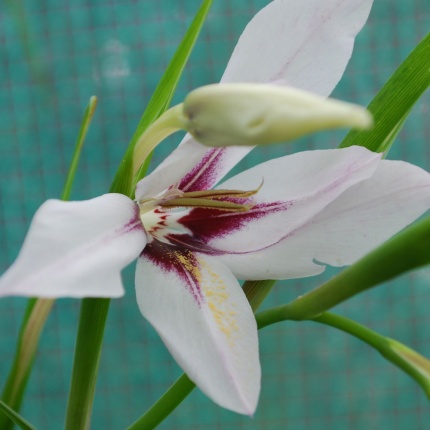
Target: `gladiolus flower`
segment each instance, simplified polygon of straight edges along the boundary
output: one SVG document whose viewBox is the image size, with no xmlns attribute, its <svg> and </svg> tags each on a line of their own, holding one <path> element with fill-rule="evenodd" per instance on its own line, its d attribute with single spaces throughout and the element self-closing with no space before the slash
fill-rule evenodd
<svg viewBox="0 0 430 430">
<path fill-rule="evenodd" d="M 83 202 L 46 201 L 36 213 L 18 258 L 0 280 L 0 295 L 21 295 L 51 297 L 117 297 L 123 294 L 120 270 L 137 257 L 136 280 L 137 302 L 142 313 L 155 328 L 176 360 L 203 392 L 220 405 L 240 413 L 252 414 L 256 408 L 260 387 L 257 328 L 254 317 L 237 279 L 289 279 L 315 275 L 324 271 L 325 265 L 340 266 L 351 264 L 424 213 L 430 206 L 430 174 L 405 162 L 381 160 L 381 156 L 360 147 L 332 150 L 303 152 L 265 162 L 217 185 L 223 177 L 250 149 L 238 147 L 208 149 L 188 137 L 153 173 L 137 183 L 136 202 L 120 194 L 108 194 Z M 253 82 L 283 84 L 327 96 L 340 78 L 351 53 L 354 37 L 366 20 L 372 1 L 310 0 L 306 2 L 279 0 L 271 3 L 252 20 L 241 37 L 223 77 L 223 82 Z"/>
</svg>

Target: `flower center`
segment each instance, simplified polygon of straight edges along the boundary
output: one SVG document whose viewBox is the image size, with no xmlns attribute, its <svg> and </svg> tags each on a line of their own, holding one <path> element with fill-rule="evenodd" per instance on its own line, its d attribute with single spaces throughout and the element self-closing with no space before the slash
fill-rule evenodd
<svg viewBox="0 0 430 430">
<path fill-rule="evenodd" d="M 152 198 L 139 200 L 140 217 L 144 227 L 148 235 L 159 240 L 164 241 L 168 240 L 167 236 L 171 234 L 192 234 L 178 221 L 184 216 L 184 212 L 194 208 L 215 209 L 215 210 L 235 212 L 245 212 L 252 208 L 253 205 L 249 203 L 248 198 L 258 192 L 262 185 L 256 189 L 248 191 L 238 190 L 228 190 L 224 189 L 184 192 L 178 189 L 174 188 L 165 191 L 162 195 Z"/>
</svg>

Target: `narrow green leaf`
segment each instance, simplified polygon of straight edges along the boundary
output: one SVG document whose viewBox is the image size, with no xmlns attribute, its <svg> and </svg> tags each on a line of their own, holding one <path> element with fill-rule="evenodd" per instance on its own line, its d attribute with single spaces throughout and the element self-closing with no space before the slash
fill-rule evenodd
<svg viewBox="0 0 430 430">
<path fill-rule="evenodd" d="M 62 195 L 62 200 L 69 200 L 72 186 L 75 178 L 76 171 L 80 158 L 84 142 L 92 119 L 97 105 L 97 97 L 92 96 L 87 107 L 84 112 L 77 140 L 75 146 L 74 152 L 65 184 Z"/>
<path fill-rule="evenodd" d="M 82 300 L 80 313 L 78 333 L 76 342 L 73 366 L 72 377 L 67 410 L 65 430 L 86 430 L 90 428 L 90 422 L 98 370 L 101 354 L 104 330 L 108 313 L 110 299 L 101 299 L 87 298 Z"/>
<path fill-rule="evenodd" d="M 153 122 L 168 108 L 181 76 L 206 18 L 213 0 L 204 0 L 201 5 L 200 8 L 180 44 L 167 68 L 157 86 L 154 93 L 147 106 L 132 138 L 126 153 L 120 165 L 111 188 L 111 192 L 119 192 L 132 197 L 134 192 L 133 187 L 132 161 L 134 146 L 139 138 L 149 125 Z M 146 163 L 141 168 L 135 182 L 144 175 L 149 163 L 149 158 Z"/>
<path fill-rule="evenodd" d="M 315 289 L 286 305 L 272 309 L 271 313 L 277 309 L 279 320 L 283 320 L 285 311 L 288 315 L 288 318 L 294 320 L 307 320 L 312 319 L 338 304 L 358 294 L 379 284 L 394 278 L 414 269 L 430 264 L 430 217 L 411 226 L 386 242 L 348 268 Z"/>
<path fill-rule="evenodd" d="M 24 430 L 36 430 L 36 429 L 16 412 L 7 405 L 2 401 L 0 399 L 0 410 L 14 423 L 21 429 Z"/>
<path fill-rule="evenodd" d="M 400 130 L 409 112 L 420 97 L 430 85 L 430 32 L 416 47 L 390 78 L 369 105 L 368 108 L 374 117 L 375 125 L 371 130 L 351 130 L 340 145 L 341 148 L 356 145 L 363 146 L 375 152 L 388 152 L 397 134 Z"/>
<path fill-rule="evenodd" d="M 182 374 L 168 389 L 152 407 L 148 411 L 148 412 L 126 429 L 129 430 L 151 430 L 158 426 L 167 416 L 171 414 L 176 407 L 190 394 L 195 387 L 195 384 L 190 380 L 186 374 Z"/>
<path fill-rule="evenodd" d="M 23 320 L 17 344 L 14 360 L 3 390 L 1 400 L 14 410 L 19 411 L 32 367 L 41 333 L 54 302 L 52 299 L 30 299 L 28 303 L 27 310 Z M 0 429 L 4 430 L 8 430 L 13 427 L 13 423 L 4 415 L 0 414 Z"/>
</svg>

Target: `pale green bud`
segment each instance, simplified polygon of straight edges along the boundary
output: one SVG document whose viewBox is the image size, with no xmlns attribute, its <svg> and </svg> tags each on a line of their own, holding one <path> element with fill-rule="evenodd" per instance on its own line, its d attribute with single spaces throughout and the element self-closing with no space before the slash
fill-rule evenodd
<svg viewBox="0 0 430 430">
<path fill-rule="evenodd" d="M 183 103 L 182 120 L 185 129 L 201 143 L 208 146 L 257 145 L 289 141 L 320 130 L 348 127 L 359 128 L 369 128 L 372 124 L 372 117 L 367 110 L 359 106 L 331 99 L 326 99 L 311 93 L 288 87 L 263 84 L 220 84 L 201 87 L 188 94 Z"/>
</svg>

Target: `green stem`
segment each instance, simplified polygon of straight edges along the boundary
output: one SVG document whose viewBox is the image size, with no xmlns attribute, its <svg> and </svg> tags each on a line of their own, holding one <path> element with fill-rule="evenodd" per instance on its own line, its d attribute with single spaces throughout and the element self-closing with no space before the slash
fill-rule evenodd
<svg viewBox="0 0 430 430">
<path fill-rule="evenodd" d="M 167 416 L 171 414 L 176 407 L 190 394 L 195 387 L 195 384 L 190 380 L 186 374 L 182 374 L 153 406 L 140 418 L 130 426 L 126 430 L 148 430 L 153 429 L 164 420 Z"/>
<path fill-rule="evenodd" d="M 147 412 L 126 429 L 129 430 L 149 430 L 153 429 L 172 413 L 175 408 L 190 394 L 196 385 L 190 380 L 186 374 L 182 374 L 177 380 Z M 252 309 L 255 312 L 263 302 L 273 287 L 276 281 L 272 280 L 266 280 L 264 281 L 247 281 L 244 283 L 243 290 L 249 301 Z"/>
<path fill-rule="evenodd" d="M 13 363 L 4 387 L 1 398 L 3 402 L 10 406 L 14 411 L 19 411 L 32 367 L 37 349 L 40 336 L 46 321 L 55 301 L 51 299 L 29 299 L 21 326 Z M 86 135 L 97 105 L 97 98 L 93 96 L 84 112 L 72 159 L 63 189 L 61 199 L 65 201 L 69 199 L 76 172 Z M 13 426 L 13 422 L 8 419 L 4 414 L 0 414 L 0 429 L 5 430 L 10 430 Z"/>
<path fill-rule="evenodd" d="M 415 351 L 395 340 L 385 337 L 362 325 L 345 317 L 326 312 L 311 320 L 316 322 L 336 328 L 359 339 L 375 349 L 386 359 L 405 372 L 421 385 L 427 396 L 430 396 L 430 361 Z M 281 319 L 278 309 L 271 309 L 261 313 L 256 316 L 259 330 L 280 321 L 295 320 L 295 314 L 290 315 L 288 305 L 285 304 Z"/>
<path fill-rule="evenodd" d="M 104 330 L 109 308 L 110 299 L 98 299 L 88 298 L 82 300 L 77 338 L 72 375 L 72 380 L 67 411 L 65 430 L 85 430 L 90 428 L 90 421 L 101 352 Z"/>
<path fill-rule="evenodd" d="M 243 290 L 249 302 L 254 313 L 256 312 L 268 295 L 274 286 L 277 281 L 275 280 L 261 280 L 259 281 L 246 281 L 243 286 Z"/>
<path fill-rule="evenodd" d="M 183 125 L 182 116 L 182 103 L 167 110 L 148 127 L 138 139 L 134 147 L 133 162 L 133 175 L 136 175 L 141 166 L 156 147 L 160 143 L 170 135 L 182 129 Z M 134 188 L 139 178 L 137 177 L 133 183 Z"/>
</svg>

